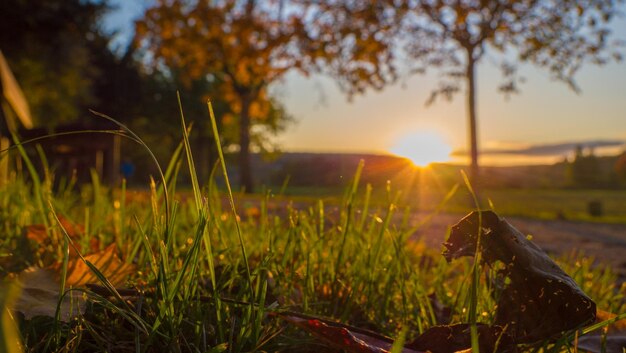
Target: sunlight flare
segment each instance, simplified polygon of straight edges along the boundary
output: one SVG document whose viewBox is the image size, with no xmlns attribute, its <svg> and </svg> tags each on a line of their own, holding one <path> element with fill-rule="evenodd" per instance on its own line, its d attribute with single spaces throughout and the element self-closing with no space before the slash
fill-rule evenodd
<svg viewBox="0 0 626 353">
<path fill-rule="evenodd" d="M 390 152 L 396 155 L 409 159 L 417 166 L 426 166 L 435 162 L 445 162 L 450 160 L 450 155 L 452 151 L 451 147 L 438 132 L 423 130 L 410 133 L 403 136 L 390 148 Z"/>
</svg>

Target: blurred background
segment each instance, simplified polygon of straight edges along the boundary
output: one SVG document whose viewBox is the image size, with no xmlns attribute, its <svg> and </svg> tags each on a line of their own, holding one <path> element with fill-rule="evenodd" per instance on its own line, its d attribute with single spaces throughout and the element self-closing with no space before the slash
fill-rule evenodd
<svg viewBox="0 0 626 353">
<path fill-rule="evenodd" d="M 0 39 L 3 104 L 0 135 L 5 150 L 12 141 L 11 132 L 23 140 L 58 134 L 28 145 L 33 156 L 39 143 L 58 182 L 73 175 L 81 182 L 91 182 L 94 173 L 114 187 L 124 178 L 132 187 L 145 188 L 156 171 L 145 151 L 133 142 L 110 133 L 64 134 L 68 132 L 116 130 L 120 127 L 93 114 L 90 110 L 114 117 L 142 137 L 162 164 L 166 164 L 182 138 L 177 92 L 187 121 L 193 125 L 191 135 L 200 181 L 207 181 L 217 158 L 206 102 L 211 98 L 231 174 L 241 191 L 250 193 L 271 190 L 293 195 L 316 196 L 339 195 L 352 177 L 360 160 L 364 160 L 363 185 L 373 184 L 383 198 L 387 181 L 404 193 L 404 200 L 420 209 L 435 209 L 451 188 L 462 181 L 460 170 L 466 170 L 477 190 L 505 213 L 552 219 L 581 219 L 626 224 L 626 98 L 626 65 L 621 61 L 626 23 L 622 1 L 487 2 L 459 1 L 155 1 L 17 0 L 0 4 Z M 21 166 L 3 154 L 3 179 Z M 449 203 L 449 210 L 467 209 L 466 194 Z M 187 181 L 183 167 L 180 180 Z"/>
</svg>

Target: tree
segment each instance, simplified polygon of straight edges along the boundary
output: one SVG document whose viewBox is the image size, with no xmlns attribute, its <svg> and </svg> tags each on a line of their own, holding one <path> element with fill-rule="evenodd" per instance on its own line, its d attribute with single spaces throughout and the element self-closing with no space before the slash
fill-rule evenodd
<svg viewBox="0 0 626 353">
<path fill-rule="evenodd" d="M 103 1 L 94 2 L 78 0 L 53 0 L 44 2 L 21 0 L 0 2 L 0 46 L 25 94 L 34 117 L 42 125 L 51 127 L 60 122 L 76 120 L 83 108 L 96 102 L 92 89 L 93 80 L 100 74 L 92 65 L 92 59 L 88 44 L 99 34 L 98 21 L 107 8 Z"/>
<path fill-rule="evenodd" d="M 335 13 L 329 22 L 338 34 L 346 29 L 364 44 L 352 43 L 350 57 L 341 61 L 346 63 L 343 67 L 357 67 L 365 55 L 385 58 L 379 62 L 366 61 L 374 75 L 369 75 L 362 70 L 355 80 L 354 70 L 348 70 L 348 81 L 358 94 L 368 87 L 379 88 L 396 79 L 396 75 L 379 75 L 380 68 L 396 68 L 392 54 L 400 46 L 404 47 L 410 71 L 421 73 L 434 68 L 440 70 L 442 79 L 438 88 L 434 90 L 427 103 L 432 103 L 440 95 L 450 100 L 465 83 L 471 165 L 470 176 L 475 184 L 478 180 L 478 149 L 476 101 L 476 69 L 488 50 L 501 54 L 500 64 L 505 80 L 499 89 L 505 93 L 517 93 L 519 80 L 516 70 L 516 62 L 527 62 L 548 70 L 554 79 L 564 82 L 571 88 L 578 91 L 574 76 L 581 66 L 588 62 L 603 64 L 612 58 L 621 59 L 607 40 L 609 35 L 608 24 L 617 11 L 619 0 L 560 0 L 550 1 L 528 0 L 515 1 L 503 0 L 406 0 L 373 2 L 365 1 L 349 1 L 342 5 L 340 1 L 326 0 Z M 382 33 L 398 34 L 397 41 L 377 37 Z M 361 17 L 365 9 L 371 9 L 376 13 Z M 361 20 L 351 24 L 353 13 Z M 382 40 L 384 45 L 374 45 Z"/>
<path fill-rule="evenodd" d="M 584 154 L 582 146 L 577 146 L 574 159 L 568 167 L 568 171 L 570 175 L 573 186 L 588 188 L 598 187 L 603 184 L 603 172 L 600 167 L 599 162 L 593 151 L 593 149 L 589 148 L 588 153 Z"/>
<path fill-rule="evenodd" d="M 300 12 L 284 10 L 281 2 L 265 2 L 228 0 L 220 1 L 201 1 L 163 0 L 146 11 L 144 18 L 136 23 L 136 43 L 144 47 L 154 58 L 153 67 L 164 66 L 189 84 L 195 80 L 207 80 L 216 83 L 214 99 L 223 101 L 230 107 L 236 119 L 226 116 L 226 122 L 236 120 L 238 127 L 239 163 L 240 183 L 247 193 L 253 191 L 250 156 L 251 148 L 254 142 L 254 126 L 262 125 L 267 129 L 278 131 L 287 117 L 283 109 L 272 101 L 268 92 L 269 85 L 279 80 L 291 69 L 303 69 L 302 58 L 298 50 L 297 40 L 305 33 Z"/>
<path fill-rule="evenodd" d="M 626 185 L 626 152 L 622 152 L 617 158 L 613 167 L 614 171 L 619 183 L 624 184 Z"/>
</svg>

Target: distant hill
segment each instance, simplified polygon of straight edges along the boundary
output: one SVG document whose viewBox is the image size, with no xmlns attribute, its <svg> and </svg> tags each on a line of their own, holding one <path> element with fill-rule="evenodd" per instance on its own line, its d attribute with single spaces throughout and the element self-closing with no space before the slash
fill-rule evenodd
<svg viewBox="0 0 626 353">
<path fill-rule="evenodd" d="M 360 160 L 365 160 L 365 166 L 361 179 L 364 183 L 370 183 L 374 184 L 383 183 L 390 179 L 409 178 L 414 171 L 412 163 L 407 159 L 389 155 L 328 153 L 282 153 L 273 161 L 263 161 L 260 155 L 255 155 L 253 165 L 255 172 L 255 176 L 260 183 L 271 185 L 281 185 L 289 176 L 289 184 L 293 186 L 311 186 L 334 187 L 340 185 L 347 185 L 354 175 Z"/>
<path fill-rule="evenodd" d="M 462 181 L 460 172 L 465 166 L 446 164 L 433 164 L 423 170 L 419 176 L 410 160 L 392 155 L 329 153 L 283 153 L 271 161 L 266 161 L 259 155 L 253 156 L 253 166 L 258 184 L 277 186 L 282 184 L 289 177 L 289 186 L 306 187 L 339 187 L 347 185 L 354 175 L 360 160 L 364 160 L 365 165 L 361 179 L 363 184 L 370 183 L 377 186 L 384 185 L 388 179 L 397 187 L 409 186 L 417 176 L 445 186 L 449 186 Z M 568 176 L 569 163 L 564 161 L 551 165 L 536 165 L 503 167 L 487 166 L 481 168 L 486 187 L 511 188 L 563 188 L 571 186 L 571 180 Z M 598 172 L 607 182 L 606 186 L 616 186 L 611 181 L 614 166 L 618 156 L 598 157 Z"/>
</svg>

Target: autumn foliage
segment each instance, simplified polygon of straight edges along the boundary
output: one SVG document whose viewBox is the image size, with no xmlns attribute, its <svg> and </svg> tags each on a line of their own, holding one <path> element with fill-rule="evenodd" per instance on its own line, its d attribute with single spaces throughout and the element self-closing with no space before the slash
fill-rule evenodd
<svg viewBox="0 0 626 353">
<path fill-rule="evenodd" d="M 215 83 L 218 87 L 219 96 L 213 98 L 226 102 L 237 119 L 239 127 L 238 137 L 240 157 L 239 161 L 241 185 L 250 193 L 254 187 L 250 167 L 251 129 L 256 122 L 269 118 L 272 106 L 268 91 L 270 84 L 279 80 L 290 70 L 295 69 L 305 72 L 303 53 L 299 51 L 298 41 L 306 37 L 301 12 L 287 12 L 281 8 L 281 4 L 273 2 L 264 3 L 235 1 L 222 1 L 216 2 L 200 1 L 190 6 L 180 1 L 159 1 L 154 7 L 147 10 L 144 18 L 137 22 L 136 42 L 154 55 L 154 66 L 165 65 L 169 70 L 178 74 L 184 82 L 190 83 L 194 80 L 203 78 Z M 225 116 L 226 121 L 232 118 Z"/>
</svg>

